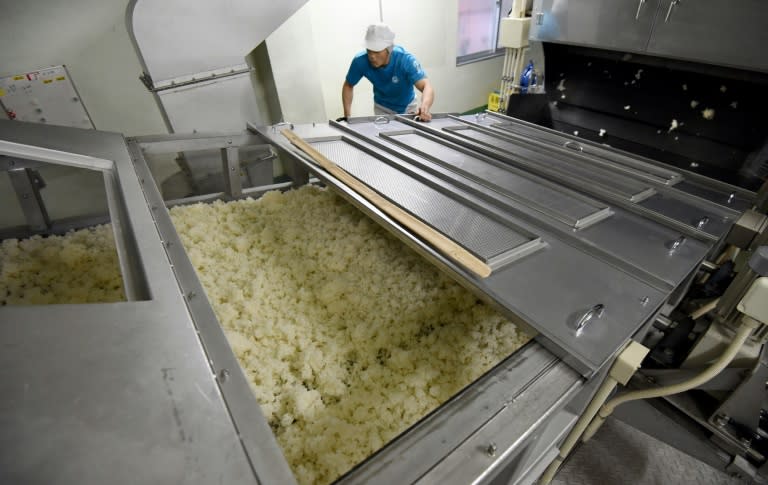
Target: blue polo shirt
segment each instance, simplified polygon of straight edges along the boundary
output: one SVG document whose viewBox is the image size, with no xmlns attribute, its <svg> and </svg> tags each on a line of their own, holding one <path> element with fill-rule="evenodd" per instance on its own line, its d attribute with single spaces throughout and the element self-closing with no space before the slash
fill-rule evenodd
<svg viewBox="0 0 768 485">
<path fill-rule="evenodd" d="M 398 113 L 404 113 L 407 107 L 413 100 L 415 96 L 413 85 L 427 76 L 415 57 L 400 46 L 394 46 L 390 56 L 389 64 L 380 68 L 373 68 L 368 61 L 367 52 L 363 51 L 354 56 L 345 79 L 350 85 L 355 86 L 365 76 L 373 85 L 375 102 Z"/>
</svg>

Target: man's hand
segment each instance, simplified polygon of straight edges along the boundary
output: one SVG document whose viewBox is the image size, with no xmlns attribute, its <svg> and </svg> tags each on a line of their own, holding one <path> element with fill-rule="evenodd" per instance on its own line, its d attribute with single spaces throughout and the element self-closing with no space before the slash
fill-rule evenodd
<svg viewBox="0 0 768 485">
<path fill-rule="evenodd" d="M 431 121 L 432 117 L 430 110 L 434 100 L 434 91 L 428 78 L 422 78 L 413 85 L 422 93 L 422 97 L 421 102 L 416 114 L 421 121 Z"/>
<path fill-rule="evenodd" d="M 415 116 L 420 121 L 429 122 L 432 118 L 432 116 L 428 108 L 422 106 L 418 108 L 418 109 Z"/>
</svg>

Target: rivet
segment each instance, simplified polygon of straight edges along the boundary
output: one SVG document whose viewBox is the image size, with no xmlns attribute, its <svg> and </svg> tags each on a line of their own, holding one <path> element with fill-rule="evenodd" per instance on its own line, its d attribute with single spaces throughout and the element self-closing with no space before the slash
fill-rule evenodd
<svg viewBox="0 0 768 485">
<path fill-rule="evenodd" d="M 486 450 L 486 454 L 491 457 L 495 456 L 495 455 L 497 451 L 497 445 L 492 442 L 487 446 Z"/>
<path fill-rule="evenodd" d="M 752 443 L 752 440 L 748 438 L 744 437 L 740 439 L 740 443 L 744 446 L 748 448 L 751 447 Z"/>
<path fill-rule="evenodd" d="M 187 295 L 188 299 L 191 299 L 195 297 L 196 295 L 197 294 L 193 291 L 189 291 Z"/>
<path fill-rule="evenodd" d="M 728 423 L 730 419 L 728 415 L 724 414 L 718 414 L 714 419 L 715 424 L 719 427 L 725 427 Z"/>
<path fill-rule="evenodd" d="M 230 375 L 230 372 L 226 369 L 222 369 L 219 374 L 219 377 L 222 382 L 226 382 L 228 379 Z"/>
</svg>

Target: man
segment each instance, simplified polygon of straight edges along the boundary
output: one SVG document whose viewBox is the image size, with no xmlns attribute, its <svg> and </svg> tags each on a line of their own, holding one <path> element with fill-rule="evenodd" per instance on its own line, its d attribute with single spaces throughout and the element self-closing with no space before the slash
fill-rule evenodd
<svg viewBox="0 0 768 485">
<path fill-rule="evenodd" d="M 340 120 L 344 120 L 350 116 L 354 87 L 363 76 L 372 83 L 374 91 L 374 112 L 378 115 L 401 113 L 413 113 L 422 121 L 429 121 L 432 117 L 430 111 L 434 98 L 434 92 L 430 82 L 416 58 L 402 47 L 394 45 L 394 32 L 386 24 L 373 24 L 367 28 L 365 39 L 366 51 L 358 53 L 352 61 L 342 88 L 342 96 L 344 115 Z M 421 104 L 417 103 L 413 87 L 422 92 Z"/>
</svg>

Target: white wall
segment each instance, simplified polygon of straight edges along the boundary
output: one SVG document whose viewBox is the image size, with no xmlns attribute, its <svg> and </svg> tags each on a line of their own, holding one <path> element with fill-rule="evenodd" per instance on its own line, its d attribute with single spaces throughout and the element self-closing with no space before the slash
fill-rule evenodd
<svg viewBox="0 0 768 485">
<path fill-rule="evenodd" d="M 129 136 L 167 132 L 154 99 L 138 79 L 141 68 L 126 29 L 125 14 L 128 0 L 35 0 L 23 1 L 1 0 L 0 24 L 0 75 L 26 72 L 53 65 L 66 64 L 84 103 L 98 129 L 121 132 Z M 341 86 L 352 56 L 361 49 L 365 27 L 370 23 L 379 21 L 379 0 L 310 0 L 303 8 L 268 38 L 267 42 L 284 117 L 288 121 L 303 122 L 324 120 L 342 115 Z M 502 67 L 502 58 L 496 58 L 459 67 L 455 67 L 457 14 L 457 0 L 381 0 L 383 20 L 391 25 L 397 34 L 396 41 L 415 54 L 424 67 L 436 90 L 434 112 L 463 111 L 485 104 L 488 92 L 495 89 Z M 372 115 L 372 88 L 364 79 L 355 89 L 353 115 Z"/>
<path fill-rule="evenodd" d="M 353 55 L 363 49 L 363 36 L 367 25 L 379 21 L 379 0 L 310 0 L 308 4 L 266 40 L 278 88 L 278 93 L 285 120 L 293 122 L 302 122 L 332 119 L 342 116 L 341 87 Z M 501 57 L 457 67 L 455 64 L 458 0 L 382 0 L 383 21 L 390 24 L 396 34 L 395 42 L 402 45 L 419 59 L 436 91 L 433 112 L 461 112 L 486 104 L 488 93 L 497 88 L 503 65 Z M 354 116 L 373 115 L 372 87 L 366 79 L 356 85 L 352 111 Z M 322 97 L 323 112 L 314 104 L 307 104 L 301 93 L 318 93 L 318 86 Z M 291 71 L 288 82 L 282 83 L 276 79 L 287 69 Z"/>
<path fill-rule="evenodd" d="M 322 121 L 327 119 L 322 88 L 319 78 L 320 74 L 319 60 L 316 52 L 310 6 L 317 0 L 310 0 L 307 4 L 300 9 L 279 28 L 267 38 L 266 42 L 269 60 L 271 66 L 283 119 L 292 122 L 305 122 Z"/>
<path fill-rule="evenodd" d="M 139 80 L 141 68 L 126 29 L 125 14 L 128 0 L 30 0 L 24 1 L 0 0 L 0 7 L 0 76 L 32 71 L 52 65 L 65 64 L 97 129 L 121 132 L 129 136 L 167 132 L 154 99 Z"/>
</svg>

